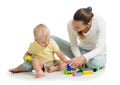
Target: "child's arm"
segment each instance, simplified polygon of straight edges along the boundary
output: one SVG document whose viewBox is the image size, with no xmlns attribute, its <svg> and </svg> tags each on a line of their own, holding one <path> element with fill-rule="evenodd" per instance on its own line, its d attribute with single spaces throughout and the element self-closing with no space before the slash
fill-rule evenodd
<svg viewBox="0 0 120 85">
<path fill-rule="evenodd" d="M 60 51 L 56 51 L 56 55 L 64 62 L 66 63 L 68 60 L 63 53 L 59 50 Z"/>
<path fill-rule="evenodd" d="M 24 60 L 26 56 L 29 55 L 31 56 L 31 54 L 27 52 L 26 52 L 23 57 Z"/>
</svg>

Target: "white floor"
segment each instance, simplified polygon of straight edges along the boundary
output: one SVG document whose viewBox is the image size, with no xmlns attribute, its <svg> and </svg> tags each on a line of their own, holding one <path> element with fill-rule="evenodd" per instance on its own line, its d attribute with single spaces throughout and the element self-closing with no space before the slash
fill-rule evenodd
<svg viewBox="0 0 120 85">
<path fill-rule="evenodd" d="M 11 85 L 19 84 L 20 85 L 41 85 L 39 84 L 46 85 L 50 84 L 54 85 L 59 84 L 69 85 L 67 84 L 72 85 L 79 85 L 81 84 L 86 85 L 90 84 L 91 85 L 97 85 L 95 84 L 100 85 L 105 84 L 107 85 L 111 83 L 112 84 L 120 85 L 120 80 L 119 82 L 120 73 L 119 75 L 120 70 L 118 66 L 120 65 L 119 59 L 112 57 L 114 55 L 110 53 L 110 55 L 108 54 L 107 58 L 107 62 L 105 68 L 104 68 L 101 70 L 91 75 L 85 75 L 74 77 L 71 75 L 66 75 L 61 71 L 51 73 L 47 73 L 46 71 L 45 76 L 46 77 L 39 78 L 35 78 L 34 73 L 35 73 L 34 71 L 32 72 L 17 73 L 15 74 L 8 72 L 8 68 L 9 69 L 16 66 L 17 64 L 18 66 L 20 62 L 18 61 L 14 62 L 12 62 L 8 60 L 5 61 L 7 61 L 5 65 L 3 67 L 1 62 L 1 64 L 0 64 L 2 71 L 1 69 L 0 76 L 0 84 L 8 85 L 8 82 Z M 13 59 L 13 61 L 17 60 L 15 59 Z M 17 58 L 20 59 L 22 58 Z"/>
<path fill-rule="evenodd" d="M 65 80 L 63 79 L 69 80 L 73 79 L 74 80 L 91 80 L 95 78 L 95 79 L 99 77 L 100 79 L 100 77 L 105 75 L 106 68 L 103 69 L 97 72 L 94 72 L 94 74 L 87 75 L 77 76 L 75 77 L 70 74 L 68 75 L 66 75 L 62 72 L 64 71 L 58 71 L 50 73 L 46 72 L 45 75 L 46 76 L 38 79 L 40 80 Z M 8 76 L 11 78 L 16 78 L 22 80 L 20 79 L 25 80 L 27 79 L 28 81 L 28 79 L 31 80 L 37 79 L 38 78 L 35 78 L 34 74 L 35 74 L 34 70 L 33 72 L 29 72 L 17 73 L 8 73 Z"/>
<path fill-rule="evenodd" d="M 44 85 L 52 84 L 53 85 L 60 84 L 69 85 L 67 84 L 71 85 L 78 84 L 82 84 L 86 85 L 90 83 L 93 85 L 100 84 L 100 85 L 105 83 L 108 84 L 111 82 L 112 83 L 119 83 L 118 80 L 119 79 L 116 79 L 118 74 L 116 75 L 115 71 L 106 66 L 106 67 L 99 71 L 94 73 L 94 74 L 89 75 L 85 75 L 73 77 L 72 75 L 66 75 L 62 72 L 64 71 L 60 71 L 51 73 L 47 73 L 46 71 L 45 76 L 46 77 L 39 78 L 35 78 L 34 73 L 36 72 L 32 71 L 34 72 L 28 72 L 18 73 L 14 74 L 9 72 L 8 71 L 4 71 L 4 75 L 5 73 L 6 72 L 6 75 L 3 76 L 3 79 L 0 79 L 0 83 L 1 82 L 5 84 L 11 83 L 9 84 L 12 85 L 13 83 L 13 85 L 17 84 L 22 85 L 30 84 L 31 85 L 35 84 L 35 85 L 43 83 L 41 84 Z M 5 81 L 6 80 L 8 81 Z"/>
</svg>

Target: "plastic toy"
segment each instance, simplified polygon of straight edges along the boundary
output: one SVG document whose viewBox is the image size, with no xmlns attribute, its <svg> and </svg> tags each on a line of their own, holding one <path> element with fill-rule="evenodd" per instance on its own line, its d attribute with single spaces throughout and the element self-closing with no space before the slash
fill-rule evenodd
<svg viewBox="0 0 120 85">
<path fill-rule="evenodd" d="M 25 57 L 25 61 L 27 61 L 31 62 L 32 61 L 32 57 L 28 55 L 26 56 Z"/>
<path fill-rule="evenodd" d="M 79 68 L 73 68 L 68 64 L 67 64 L 65 69 L 64 70 L 64 74 L 69 75 L 67 74 L 72 74 L 74 76 L 79 76 L 83 75 L 92 74 L 97 71 L 99 71 L 99 67 L 93 68 L 83 68 L 77 69 Z"/>
<path fill-rule="evenodd" d="M 72 70 L 72 67 L 68 64 L 67 63 L 66 68 L 69 72 L 70 71 Z"/>
<path fill-rule="evenodd" d="M 75 72 L 75 68 L 73 68 L 68 64 L 67 64 L 65 69 L 64 70 L 64 74 L 69 75 L 67 74 L 72 74 L 73 72 L 74 70 Z"/>
<path fill-rule="evenodd" d="M 75 72 L 72 72 L 72 76 L 82 76 L 82 73 L 77 71 L 73 71 Z"/>
<path fill-rule="evenodd" d="M 92 74 L 94 73 L 93 70 L 86 70 L 82 72 L 83 75 Z"/>
</svg>

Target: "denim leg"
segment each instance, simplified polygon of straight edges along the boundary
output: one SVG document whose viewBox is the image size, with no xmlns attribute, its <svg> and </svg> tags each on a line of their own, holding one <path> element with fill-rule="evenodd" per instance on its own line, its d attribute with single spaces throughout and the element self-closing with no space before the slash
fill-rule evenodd
<svg viewBox="0 0 120 85">
<path fill-rule="evenodd" d="M 24 62 L 22 65 L 25 70 L 29 72 L 31 72 L 33 69 L 32 64 L 29 62 Z"/>
<path fill-rule="evenodd" d="M 74 57 L 73 52 L 72 54 L 70 43 L 65 40 L 62 39 L 56 36 L 53 36 L 52 34 L 51 38 L 55 40 L 55 41 L 58 45 L 60 49 L 67 57 L 72 58 Z"/>
<path fill-rule="evenodd" d="M 106 55 L 104 54 L 100 54 L 102 55 L 96 56 L 95 57 L 91 59 L 86 63 L 88 67 L 96 67 L 96 66 L 100 68 L 104 67 L 106 63 Z"/>
<path fill-rule="evenodd" d="M 106 62 L 106 54 L 102 54 L 98 56 L 96 56 L 88 61 L 89 62 L 86 62 L 87 67 L 93 67 L 91 68 L 97 67 L 101 68 L 105 66 Z M 80 51 L 82 55 L 86 53 L 90 52 L 90 50 L 85 50 L 80 48 Z"/>
<path fill-rule="evenodd" d="M 85 50 L 79 47 L 79 48 L 81 55 L 85 54 L 91 51 L 89 50 Z"/>
<path fill-rule="evenodd" d="M 58 45 L 60 49 L 64 54 L 70 58 L 73 58 L 74 56 L 71 50 L 71 48 L 70 43 L 62 39 L 55 36 L 51 36 L 51 38 L 55 40 Z M 100 54 L 102 55 L 96 56 L 88 61 L 89 62 L 86 62 L 87 67 L 96 67 L 96 66 L 100 67 L 100 68 L 104 66 L 106 62 L 106 55 L 104 54 Z M 82 56 L 84 54 L 90 52 L 90 50 L 86 50 L 79 48 L 79 49 L 81 53 Z"/>
</svg>

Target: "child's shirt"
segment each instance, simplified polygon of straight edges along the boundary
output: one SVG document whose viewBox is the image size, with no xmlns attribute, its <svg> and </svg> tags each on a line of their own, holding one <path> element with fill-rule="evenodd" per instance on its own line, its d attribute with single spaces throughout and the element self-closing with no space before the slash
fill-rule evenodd
<svg viewBox="0 0 120 85">
<path fill-rule="evenodd" d="M 28 51 L 28 53 L 33 54 L 34 54 L 36 58 L 37 58 L 42 62 L 49 62 L 55 60 L 56 60 L 54 56 L 55 52 L 59 50 L 59 48 L 55 41 L 52 39 L 50 39 L 50 41 L 47 47 L 44 47 L 39 44 L 35 41 L 30 44 Z"/>
</svg>

